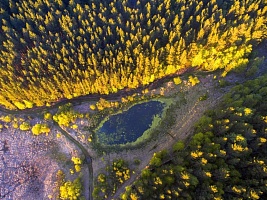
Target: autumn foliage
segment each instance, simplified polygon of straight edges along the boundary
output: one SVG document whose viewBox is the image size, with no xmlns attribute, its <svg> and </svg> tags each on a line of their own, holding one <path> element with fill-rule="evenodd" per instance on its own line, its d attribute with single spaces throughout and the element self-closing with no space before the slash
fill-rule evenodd
<svg viewBox="0 0 267 200">
<path fill-rule="evenodd" d="M 266 21 L 267 11 L 266 0 L 237 0 L 233 1 L 211 0 L 188 0 L 175 1 L 167 0 L 157 0 L 153 1 L 145 0 L 130 1 L 124 0 L 90 1 L 80 1 L 76 0 L 68 1 L 55 0 L 37 1 L 1 0 L 0 5 L 0 40 L 1 44 L 0 49 L 0 105 L 10 109 L 23 109 L 46 105 L 64 98 L 70 99 L 78 96 L 97 93 L 102 94 L 114 93 L 125 88 L 135 88 L 142 85 L 147 85 L 155 80 L 189 67 L 197 67 L 198 69 L 212 71 L 218 69 L 223 69 L 225 75 L 234 68 L 245 66 L 248 62 L 248 56 L 254 46 L 266 38 Z"/>
</svg>

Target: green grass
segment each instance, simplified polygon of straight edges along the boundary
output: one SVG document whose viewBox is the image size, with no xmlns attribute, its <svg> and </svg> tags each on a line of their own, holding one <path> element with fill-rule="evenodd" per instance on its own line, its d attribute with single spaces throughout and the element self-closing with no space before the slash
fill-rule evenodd
<svg viewBox="0 0 267 200">
<path fill-rule="evenodd" d="M 134 142 L 124 144 L 114 145 L 104 145 L 99 142 L 96 136 L 96 132 L 107 119 L 109 117 L 107 117 L 99 124 L 98 128 L 94 130 L 93 137 L 92 145 L 93 147 L 99 154 L 100 155 L 104 152 L 109 152 L 113 151 L 118 152 L 122 150 L 122 149 L 131 150 L 141 148 L 147 144 L 149 142 L 155 138 L 160 134 L 161 134 L 171 127 L 175 122 L 175 110 L 185 103 L 185 99 L 181 97 L 177 101 L 177 97 L 173 98 L 164 98 L 164 97 L 153 99 L 149 99 L 155 101 L 159 101 L 166 104 L 162 112 L 162 117 L 160 117 L 156 116 L 153 120 L 151 127 L 143 133 L 144 134 L 140 137 Z M 143 103 L 148 101 L 138 101 L 140 102 L 135 102 L 132 104 L 127 108 L 115 114 L 117 114 L 123 112 L 127 110 L 131 107 L 137 104 Z"/>
</svg>

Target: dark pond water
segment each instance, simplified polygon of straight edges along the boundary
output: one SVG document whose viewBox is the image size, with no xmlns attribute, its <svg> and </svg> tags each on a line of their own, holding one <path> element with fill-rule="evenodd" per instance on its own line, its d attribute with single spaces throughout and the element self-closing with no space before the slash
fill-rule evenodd
<svg viewBox="0 0 267 200">
<path fill-rule="evenodd" d="M 152 101 L 148 102 L 135 105 L 128 110 L 122 113 L 115 115 L 110 116 L 109 118 L 97 132 L 97 135 L 100 143 L 108 145 L 119 144 L 124 144 L 128 142 L 133 142 L 137 140 L 147 129 L 149 129 L 155 115 L 161 116 L 164 107 L 164 103 L 157 101 Z"/>
</svg>

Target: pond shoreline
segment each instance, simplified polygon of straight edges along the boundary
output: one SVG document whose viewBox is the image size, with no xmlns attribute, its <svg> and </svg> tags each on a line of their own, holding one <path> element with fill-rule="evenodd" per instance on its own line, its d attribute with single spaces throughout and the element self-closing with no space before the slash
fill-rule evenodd
<svg viewBox="0 0 267 200">
<path fill-rule="evenodd" d="M 166 116 L 171 116 L 170 112 L 171 108 L 175 102 L 173 102 L 173 98 L 159 97 L 155 98 L 154 98 L 147 100 L 143 100 L 134 102 L 128 106 L 124 109 L 107 116 L 99 123 L 97 127 L 89 131 L 93 132 L 92 133 L 94 138 L 92 143 L 93 149 L 94 149 L 102 154 L 104 152 L 116 152 L 125 149 L 133 150 L 134 149 L 138 149 L 143 146 L 153 138 L 157 136 L 159 133 L 158 129 L 161 129 L 161 125 L 164 124 L 164 125 L 168 124 L 168 120 Z M 109 118 L 111 116 L 112 116 L 126 112 L 133 107 L 139 104 L 147 103 L 155 101 L 153 102 L 159 102 L 163 104 L 163 107 L 159 118 L 157 115 L 152 119 L 150 126 L 134 141 L 125 143 L 123 144 L 114 144 L 110 145 L 101 143 L 97 137 L 97 132 Z M 180 97 L 179 104 L 180 104 L 185 101 L 181 98 Z"/>
<path fill-rule="evenodd" d="M 124 145 L 128 143 L 134 143 L 138 138 L 142 137 L 144 132 L 149 129 L 152 124 L 154 120 L 155 116 L 161 116 L 165 106 L 162 102 L 154 100 L 150 100 L 152 101 L 143 102 L 132 105 L 125 110 L 108 116 L 103 120 L 95 130 L 98 142 L 107 145 L 120 145 L 120 144 Z M 132 134 L 132 138 L 128 137 Z M 107 141 L 103 141 L 106 137 Z"/>
</svg>

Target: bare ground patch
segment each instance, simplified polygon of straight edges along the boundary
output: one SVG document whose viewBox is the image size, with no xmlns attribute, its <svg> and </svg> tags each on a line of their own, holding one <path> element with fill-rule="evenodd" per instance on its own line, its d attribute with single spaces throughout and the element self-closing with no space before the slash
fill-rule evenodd
<svg viewBox="0 0 267 200">
<path fill-rule="evenodd" d="M 65 161 L 71 159 L 71 155 L 77 151 L 75 146 L 73 145 L 67 140 L 63 138 L 56 138 L 57 131 L 52 128 L 51 132 L 47 135 L 33 136 L 30 131 L 21 131 L 12 127 L 2 128 L 0 135 L 0 199 L 11 200 L 25 200 L 48 199 L 50 198 L 55 199 L 58 194 L 56 190 L 56 173 L 59 169 L 68 170 L 70 169 L 66 169 Z"/>
</svg>

